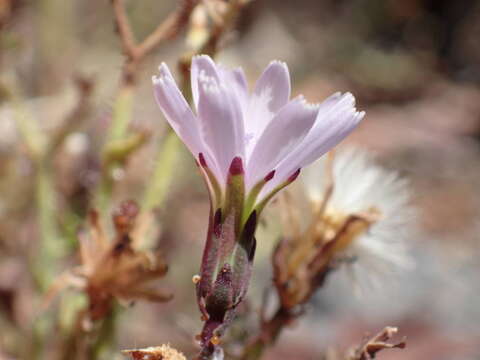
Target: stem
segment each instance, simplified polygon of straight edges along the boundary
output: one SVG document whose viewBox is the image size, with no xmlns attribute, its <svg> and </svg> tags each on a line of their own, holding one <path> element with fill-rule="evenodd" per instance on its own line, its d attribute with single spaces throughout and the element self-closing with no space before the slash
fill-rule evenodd
<svg viewBox="0 0 480 360">
<path fill-rule="evenodd" d="M 129 123 L 132 116 L 134 95 L 134 87 L 129 85 L 121 87 L 118 94 L 113 111 L 111 123 L 107 137 L 107 142 L 118 140 L 124 137 Z"/>
<path fill-rule="evenodd" d="M 143 59 L 165 40 L 175 37 L 188 21 L 191 12 L 199 0 L 185 0 L 180 7 L 165 20 L 142 42 L 137 44 L 125 9 L 123 0 L 111 0 L 112 4 L 114 17 L 125 58 L 120 82 L 120 86 L 112 116 L 112 120 L 104 148 L 104 154 L 112 141 L 122 140 L 125 136 L 132 116 L 134 99 L 138 69 Z M 114 164 L 103 167 L 100 183 L 95 198 L 96 207 L 105 212 L 109 204 L 114 184 L 111 174 Z M 165 156 L 173 158 L 174 148 L 173 139 L 165 144 L 170 153 Z M 151 186 L 160 191 L 166 192 L 165 188 L 168 184 L 168 179 L 162 182 L 163 188 Z M 167 166 L 173 167 L 173 160 L 171 159 Z"/>
<path fill-rule="evenodd" d="M 65 253 L 65 247 L 60 236 L 55 219 L 55 206 L 56 198 L 53 184 L 52 169 L 47 162 L 43 161 L 38 164 L 36 178 L 36 192 L 37 214 L 41 237 L 40 255 L 35 257 L 33 266 L 35 270 L 33 274 L 41 290 L 46 290 L 57 272 L 55 262 Z"/>
<path fill-rule="evenodd" d="M 191 13 L 200 0 L 183 0 L 177 10 L 171 14 L 137 47 L 137 56 L 142 57 L 153 50 L 160 45 L 163 41 L 174 38 L 184 26 L 188 23 Z"/>
<path fill-rule="evenodd" d="M 105 159 L 111 143 L 122 139 L 125 135 L 131 118 L 133 109 L 134 87 L 130 85 L 125 85 L 120 88 L 114 107 L 110 126 L 105 144 L 102 150 L 102 160 Z M 96 208 L 97 208 L 103 213 L 107 211 L 113 189 L 114 182 L 112 176 L 112 171 L 116 163 L 104 163 L 103 165 L 100 183 L 97 189 L 94 202 Z"/>
<path fill-rule="evenodd" d="M 112 309 L 108 315 L 103 320 L 98 331 L 96 335 L 96 340 L 93 344 L 89 356 L 89 360 L 96 360 L 102 358 L 102 356 L 108 348 L 109 346 L 113 344 L 116 338 L 116 323 L 118 318 L 119 312 L 117 305 L 113 305 Z"/>
<path fill-rule="evenodd" d="M 32 274 L 40 290 L 46 290 L 55 273 L 55 262 L 63 253 L 64 247 L 55 220 L 55 212 L 56 196 L 54 185 L 52 163 L 51 158 L 44 155 L 47 153 L 47 140 L 39 128 L 35 119 L 31 117 L 27 110 L 24 108 L 16 89 L 14 85 L 12 100 L 14 104 L 15 112 L 15 120 L 28 152 L 30 158 L 35 168 L 35 204 L 39 227 L 41 246 L 39 247 L 40 255 L 31 259 Z"/>
<path fill-rule="evenodd" d="M 169 185 L 171 184 L 172 176 L 178 153 L 180 142 L 177 136 L 173 131 L 169 131 L 160 147 L 159 147 L 156 158 L 156 164 L 150 181 L 144 194 L 142 208 L 144 212 L 148 212 L 155 208 L 161 206 L 165 199 Z"/>
<path fill-rule="evenodd" d="M 240 360 L 256 360 L 261 358 L 266 348 L 272 346 L 277 340 L 283 329 L 295 316 L 287 309 L 280 307 L 271 319 L 262 323 L 260 333 L 246 348 Z"/>
</svg>

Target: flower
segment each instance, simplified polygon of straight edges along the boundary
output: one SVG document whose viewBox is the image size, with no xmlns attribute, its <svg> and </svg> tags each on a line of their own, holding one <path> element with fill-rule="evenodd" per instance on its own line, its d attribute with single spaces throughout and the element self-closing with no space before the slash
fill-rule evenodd
<svg viewBox="0 0 480 360">
<path fill-rule="evenodd" d="M 396 172 L 387 170 L 375 164 L 368 153 L 352 148 L 320 160 L 305 170 L 302 179 L 302 188 L 310 202 L 312 219 L 305 230 L 296 230 L 286 236 L 277 247 L 274 262 L 276 285 L 284 307 L 289 308 L 306 302 L 317 288 L 321 286 L 327 274 L 338 265 L 345 264 L 351 276 L 359 274 L 373 284 L 377 284 L 380 276 L 389 276 L 397 270 L 408 268 L 412 265 L 404 241 L 412 235 L 414 212 L 410 204 L 410 193 L 408 183 L 405 179 L 400 178 Z M 301 229 L 298 217 L 290 213 L 286 226 L 291 229 Z"/>
<path fill-rule="evenodd" d="M 302 95 L 290 100 L 291 87 L 289 74 L 286 64 L 278 61 L 271 62 L 257 81 L 252 94 L 248 91 L 245 75 L 241 69 L 231 70 L 214 63 L 209 56 L 194 56 L 191 67 L 191 87 L 195 114 L 178 88 L 167 66 L 163 63 L 159 68 L 160 75 L 153 77 L 155 98 L 166 119 L 197 160 L 207 184 L 211 201 L 209 224 L 199 280 L 196 284 L 198 305 L 205 322 L 200 338 L 202 349 L 201 358 L 210 358 L 219 348 L 220 337 L 234 316 L 235 309 L 246 293 L 251 274 L 256 245 L 255 233 L 258 217 L 269 200 L 279 191 L 297 178 L 301 168 L 311 163 L 337 144 L 351 132 L 363 117 L 365 113 L 356 111 L 354 97 L 350 94 L 335 94 L 320 104 L 308 104 Z"/>
<path fill-rule="evenodd" d="M 203 55 L 192 58 L 191 75 L 192 94 L 196 115 L 190 108 L 178 88 L 166 64 L 162 63 L 159 69 L 160 74 L 153 77 L 156 100 L 169 123 L 199 162 L 210 170 L 221 189 L 225 189 L 230 167 L 234 158 L 240 158 L 242 168 L 245 172 L 246 194 L 266 178 L 268 183 L 256 201 L 260 202 L 301 168 L 314 161 L 338 143 L 350 133 L 364 116 L 364 112 L 356 112 L 354 98 L 349 92 L 343 95 L 336 93 L 319 105 L 308 104 L 302 96 L 290 99 L 291 86 L 288 69 L 285 63 L 274 61 L 269 64 L 256 83 L 252 94 L 248 92 L 246 78 L 241 68 L 230 70 L 213 62 L 210 57 Z"/>
</svg>

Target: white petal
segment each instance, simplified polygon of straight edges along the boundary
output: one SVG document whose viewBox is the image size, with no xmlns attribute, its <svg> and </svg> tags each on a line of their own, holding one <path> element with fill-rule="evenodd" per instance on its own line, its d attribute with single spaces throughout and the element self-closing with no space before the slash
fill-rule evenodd
<svg viewBox="0 0 480 360">
<path fill-rule="evenodd" d="M 351 132 L 361 120 L 364 116 L 364 112 L 357 112 L 355 108 L 355 98 L 349 93 L 342 96 L 335 94 L 320 105 L 319 111 L 313 126 L 300 145 L 286 157 L 277 168 L 275 176 L 278 181 L 285 180 L 297 170 L 311 163 L 335 146 Z M 267 193 L 272 190 L 272 184 L 268 184 L 261 193 Z"/>
<path fill-rule="evenodd" d="M 298 159 L 300 167 L 306 166 L 317 159 L 339 143 L 348 135 L 353 131 L 358 124 L 363 118 L 366 113 L 356 111 L 354 97 L 349 92 L 334 101 L 329 99 L 327 106 L 321 108 L 316 118 L 315 123 L 310 132 L 306 137 L 304 142 L 298 151 L 300 155 Z"/>
<path fill-rule="evenodd" d="M 236 68 L 231 70 L 221 65 L 217 65 L 218 72 L 224 83 L 231 87 L 241 104 L 242 109 L 246 109 L 248 102 L 249 96 L 248 91 L 248 87 L 245 75 L 242 68 Z"/>
<path fill-rule="evenodd" d="M 193 57 L 191 63 L 191 82 L 192 96 L 194 104 L 196 109 L 198 109 L 199 93 L 199 80 L 207 78 L 213 78 L 215 81 L 220 82 L 220 77 L 218 71 L 217 66 L 211 58 L 207 55 L 199 55 Z"/>
<path fill-rule="evenodd" d="M 222 174 L 222 180 L 225 181 L 227 172 L 231 162 L 235 156 L 240 156 L 244 159 L 244 144 L 243 117 L 240 103 L 234 92 L 228 85 L 221 83 L 217 77 L 204 76 L 200 74 L 198 81 L 198 116 L 201 123 L 202 137 L 206 145 L 211 151 L 216 160 L 219 170 Z"/>
<path fill-rule="evenodd" d="M 298 97 L 290 102 L 280 110 L 274 118 L 268 125 L 258 140 L 256 145 L 248 162 L 247 173 L 247 189 L 254 185 L 276 167 L 283 158 L 299 145 L 307 134 L 313 125 L 318 111 L 318 106 L 307 104 L 303 97 Z M 271 181 L 276 182 L 275 176 Z"/>
<path fill-rule="evenodd" d="M 154 86 L 154 92 L 156 101 L 170 125 L 181 139 L 186 145 L 196 158 L 199 152 L 205 151 L 200 136 L 199 123 L 190 108 L 187 102 L 181 93 L 176 84 L 166 64 L 162 63 L 159 69 L 160 74 L 152 78 Z"/>
<path fill-rule="evenodd" d="M 247 114 L 245 118 L 245 126 L 248 143 L 247 153 L 251 151 L 254 143 L 259 137 L 267 125 L 273 118 L 276 112 L 289 101 L 290 93 L 290 79 L 288 69 L 286 63 L 275 61 L 269 64 L 257 82 L 249 104 Z"/>
<path fill-rule="evenodd" d="M 271 112 L 276 112 L 287 103 L 290 97 L 291 86 L 289 73 L 287 65 L 283 62 L 277 61 L 273 61 L 266 68 L 256 83 L 253 94 L 261 97 L 261 94 L 268 93 L 270 94 L 270 100 L 267 105 Z"/>
</svg>

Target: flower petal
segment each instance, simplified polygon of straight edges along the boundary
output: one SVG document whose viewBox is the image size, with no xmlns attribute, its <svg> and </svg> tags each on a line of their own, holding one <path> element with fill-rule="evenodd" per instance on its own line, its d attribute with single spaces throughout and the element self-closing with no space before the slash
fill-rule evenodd
<svg viewBox="0 0 480 360">
<path fill-rule="evenodd" d="M 200 136 L 199 123 L 177 86 L 166 64 L 162 63 L 159 68 L 160 75 L 152 77 L 152 81 L 154 85 L 154 92 L 156 101 L 170 125 L 196 158 L 199 152 L 205 151 Z"/>
<path fill-rule="evenodd" d="M 357 112 L 355 108 L 355 99 L 349 92 L 343 95 L 335 94 L 323 102 L 320 106 L 314 125 L 297 148 L 294 149 L 280 164 L 277 168 L 275 177 L 271 182 L 267 183 L 261 195 L 268 194 L 275 186 L 284 181 L 299 168 L 306 166 L 321 156 L 332 148 L 345 138 L 358 124 L 364 116 L 365 112 Z"/>
<path fill-rule="evenodd" d="M 234 92 L 236 96 L 239 100 L 241 104 L 242 110 L 246 110 L 248 103 L 249 96 L 248 91 L 248 87 L 245 75 L 242 68 L 235 68 L 231 70 L 221 65 L 217 65 L 217 68 L 222 79 L 225 84 L 229 84 Z"/>
<path fill-rule="evenodd" d="M 297 154 L 291 154 L 292 157 L 298 156 L 299 167 L 304 167 L 317 159 L 339 143 L 347 136 L 351 133 L 363 118 L 365 114 L 364 112 L 358 112 L 355 107 L 355 99 L 352 94 L 347 93 L 342 96 L 334 95 L 334 99 L 327 99 L 327 103 L 323 105 L 319 111 L 314 125 L 299 149 L 297 149 Z"/>
<path fill-rule="evenodd" d="M 245 117 L 245 126 L 247 154 L 250 154 L 255 144 L 267 125 L 273 118 L 276 112 L 285 105 L 289 101 L 290 93 L 290 79 L 288 69 L 285 63 L 277 61 L 273 61 L 266 68 L 257 82 L 253 93 L 250 98 L 247 113 Z"/>
<path fill-rule="evenodd" d="M 220 82 L 220 77 L 218 71 L 217 66 L 211 58 L 207 55 L 199 55 L 193 57 L 191 63 L 191 82 L 192 96 L 195 107 L 198 111 L 199 93 L 199 80 L 207 78 L 213 78 L 215 81 Z"/>
<path fill-rule="evenodd" d="M 247 170 L 247 190 L 253 186 L 275 168 L 279 163 L 286 156 L 300 144 L 311 128 L 315 121 L 318 111 L 318 106 L 308 104 L 303 97 L 297 97 L 286 105 L 277 113 L 272 121 L 267 126 L 256 144 L 248 163 Z"/>
<path fill-rule="evenodd" d="M 243 115 L 240 103 L 233 90 L 228 84 L 222 83 L 217 74 L 213 76 L 208 76 L 206 72 L 198 77 L 198 116 L 201 122 L 202 138 L 216 160 L 220 171 L 222 175 L 221 179 L 225 184 L 228 169 L 233 158 L 237 156 L 244 158 L 244 144 Z"/>
<path fill-rule="evenodd" d="M 264 71 L 256 83 L 254 92 L 253 93 L 254 96 L 262 96 L 262 94 L 268 93 L 270 99 L 267 105 L 269 110 L 274 113 L 276 112 L 287 103 L 290 97 L 290 93 L 291 89 L 289 72 L 286 63 L 278 61 L 272 61 Z"/>
</svg>

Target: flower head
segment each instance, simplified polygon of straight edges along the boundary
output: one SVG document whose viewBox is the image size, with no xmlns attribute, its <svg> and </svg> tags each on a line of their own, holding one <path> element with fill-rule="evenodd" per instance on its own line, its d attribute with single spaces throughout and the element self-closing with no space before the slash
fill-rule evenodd
<svg viewBox="0 0 480 360">
<path fill-rule="evenodd" d="M 211 187 L 220 187 L 216 194 L 220 197 L 225 190 L 233 159 L 237 159 L 237 170 L 244 172 L 245 191 L 248 195 L 259 184 L 268 183 L 261 189 L 257 189 L 254 204 L 260 203 L 273 191 L 284 183 L 301 168 L 317 159 L 349 134 L 363 117 L 365 113 L 356 111 L 354 97 L 348 93 L 343 95 L 336 93 L 320 104 L 308 104 L 302 95 L 290 100 L 291 90 L 289 72 L 286 64 L 278 61 L 271 62 L 257 81 L 252 92 L 248 91 L 245 75 L 240 68 L 231 70 L 214 63 L 210 57 L 203 55 L 192 58 L 191 77 L 193 103 L 196 111 L 192 111 L 179 90 L 167 66 L 163 63 L 159 69 L 160 74 L 153 77 L 156 99 L 167 120 L 202 166 L 210 173 L 208 177 Z"/>
<path fill-rule="evenodd" d="M 412 264 L 403 241 L 412 233 L 412 208 L 409 204 L 410 196 L 407 180 L 398 177 L 397 173 L 385 169 L 373 163 L 369 155 L 357 149 L 350 149 L 320 160 L 305 170 L 302 178 L 303 188 L 311 206 L 311 219 L 305 230 L 301 230 L 298 217 L 289 213 L 287 226 L 296 230 L 286 236 L 277 247 L 274 264 L 277 287 L 284 306 L 289 308 L 307 301 L 313 293 L 322 283 L 329 271 L 341 263 L 348 265 L 351 274 L 362 273 L 372 282 L 376 281 L 379 275 L 387 276 L 398 269 L 409 267 Z"/>
<path fill-rule="evenodd" d="M 386 169 L 376 164 L 369 153 L 359 149 L 351 148 L 340 151 L 333 161 L 333 180 L 334 188 L 326 207 L 325 213 L 337 218 L 346 217 L 353 214 L 362 215 L 372 220 L 368 230 L 358 234 L 349 245 L 342 250 L 342 256 L 356 260 L 349 263 L 349 268 L 363 275 L 371 281 L 376 282 L 379 276 L 387 276 L 400 269 L 406 269 L 412 267 L 412 261 L 407 251 L 406 240 L 413 235 L 413 228 L 414 210 L 410 204 L 411 196 L 408 180 L 400 177 L 396 171 Z M 319 191 L 327 186 L 325 173 L 328 159 L 321 159 L 306 170 L 302 179 L 307 195 L 313 203 L 318 205 L 321 201 Z"/>
<path fill-rule="evenodd" d="M 252 92 L 248 91 L 246 79 L 241 69 L 231 70 L 216 64 L 207 56 L 197 56 L 192 59 L 191 82 L 194 112 L 180 92 L 167 66 L 163 63 L 159 69 L 160 74 L 153 77 L 156 100 L 168 122 L 195 157 L 208 185 L 211 202 L 210 220 L 199 280 L 196 284 L 197 300 L 205 322 L 200 339 L 202 347 L 202 358 L 210 358 L 218 349 L 219 338 L 234 316 L 235 308 L 242 300 L 248 288 L 256 245 L 255 233 L 258 217 L 267 203 L 276 193 L 296 179 L 301 169 L 325 153 L 351 132 L 363 117 L 365 113 L 356 111 L 352 94 L 334 94 L 322 103 L 316 105 L 308 104 L 302 96 L 290 99 L 291 86 L 287 65 L 276 60 L 269 64 L 257 81 Z"/>
</svg>

